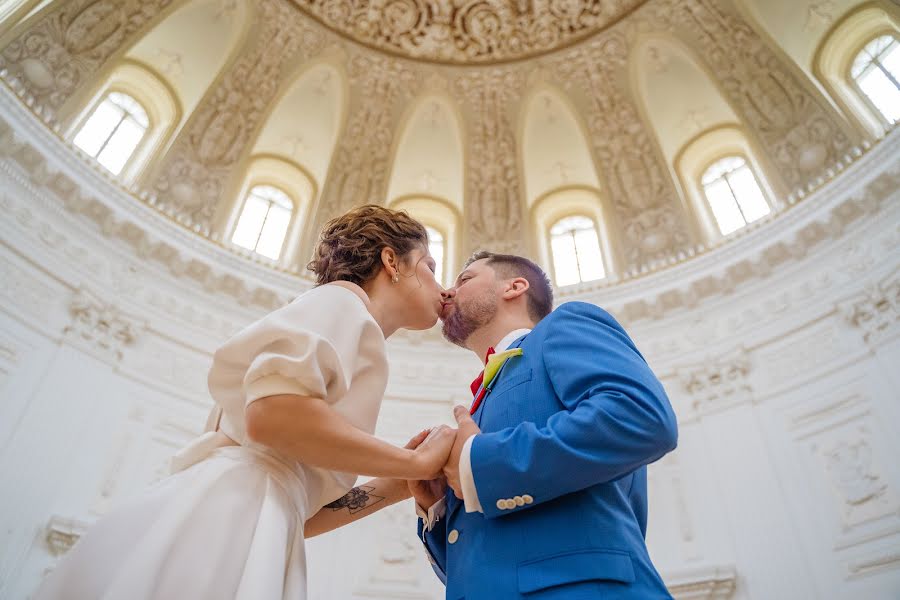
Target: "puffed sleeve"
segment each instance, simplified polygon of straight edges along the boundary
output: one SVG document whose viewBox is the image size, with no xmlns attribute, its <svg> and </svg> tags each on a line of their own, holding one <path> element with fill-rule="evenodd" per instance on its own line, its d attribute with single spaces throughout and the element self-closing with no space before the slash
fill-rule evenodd
<svg viewBox="0 0 900 600">
<path fill-rule="evenodd" d="M 377 327 L 362 300 L 351 291 L 341 287 L 328 285 L 313 289 L 286 306 L 268 315 L 242 332 L 231 341 L 240 347 L 248 366 L 243 381 L 246 404 L 271 395 L 290 394 L 321 398 L 331 403 L 343 396 L 349 387 L 356 365 L 361 339 L 367 328 Z"/>
</svg>

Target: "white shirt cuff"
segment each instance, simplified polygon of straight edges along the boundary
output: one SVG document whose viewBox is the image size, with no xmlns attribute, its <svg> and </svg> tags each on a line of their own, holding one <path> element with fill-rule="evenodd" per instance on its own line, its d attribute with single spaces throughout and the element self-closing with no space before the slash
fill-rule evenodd
<svg viewBox="0 0 900 600">
<path fill-rule="evenodd" d="M 465 442 L 460 455 L 459 470 L 460 483 L 464 499 L 465 509 L 467 513 L 478 512 L 483 512 L 482 506 L 479 500 L 471 466 L 471 448 L 475 435 L 471 435 Z"/>
<path fill-rule="evenodd" d="M 423 520 L 424 530 L 430 532 L 436 523 L 445 515 L 446 511 L 445 498 L 442 497 L 431 506 L 428 508 L 427 512 L 416 502 L 416 514 Z"/>
</svg>

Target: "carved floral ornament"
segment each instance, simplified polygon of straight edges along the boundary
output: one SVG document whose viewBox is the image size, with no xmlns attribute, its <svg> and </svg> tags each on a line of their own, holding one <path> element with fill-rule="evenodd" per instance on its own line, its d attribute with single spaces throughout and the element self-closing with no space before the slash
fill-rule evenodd
<svg viewBox="0 0 900 600">
<path fill-rule="evenodd" d="M 643 4 L 647 0 L 293 0 L 303 11 L 330 28 L 362 44 L 410 58 L 454 64 L 488 63 L 520 59 L 548 52 L 582 39 L 615 23 Z"/>
</svg>

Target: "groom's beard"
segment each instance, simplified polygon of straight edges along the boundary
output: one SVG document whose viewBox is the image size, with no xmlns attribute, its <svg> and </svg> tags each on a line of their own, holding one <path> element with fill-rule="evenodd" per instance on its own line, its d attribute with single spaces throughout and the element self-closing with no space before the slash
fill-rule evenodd
<svg viewBox="0 0 900 600">
<path fill-rule="evenodd" d="M 455 308 L 447 318 L 442 321 L 442 333 L 446 340 L 460 347 L 466 347 L 465 343 L 474 331 L 488 324 L 496 315 L 498 308 L 498 302 L 492 290 L 488 290 L 483 295 L 470 300 L 464 304 L 455 304 Z"/>
</svg>

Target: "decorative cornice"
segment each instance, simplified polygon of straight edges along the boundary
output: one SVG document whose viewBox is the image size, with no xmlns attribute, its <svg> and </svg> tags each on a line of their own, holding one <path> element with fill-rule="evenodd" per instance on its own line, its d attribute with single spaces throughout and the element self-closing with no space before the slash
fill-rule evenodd
<svg viewBox="0 0 900 600">
<path fill-rule="evenodd" d="M 847 322 L 861 330 L 864 340 L 871 344 L 881 341 L 896 333 L 900 322 L 900 271 L 895 271 L 892 276 L 879 284 L 868 287 L 858 296 L 841 305 L 841 310 Z"/>
<path fill-rule="evenodd" d="M 696 413 L 704 413 L 721 410 L 741 402 L 752 401 L 752 390 L 748 376 L 751 370 L 750 358 L 742 348 L 728 355 L 709 359 L 700 364 L 679 368 L 677 372 L 682 388 L 692 399 L 692 407 Z"/>
<path fill-rule="evenodd" d="M 4 86 L 0 86 L 0 169 L 35 191 L 52 213 L 63 209 L 95 222 L 102 234 L 128 243 L 139 258 L 159 261 L 177 278 L 195 280 L 204 290 L 219 292 L 236 299 L 240 304 L 270 309 L 281 305 L 313 285 L 306 275 L 280 269 L 211 238 L 185 221 L 156 208 L 153 196 L 133 194 L 85 158 L 55 131 L 52 122 L 44 112 L 28 108 L 28 97 L 20 97 Z M 715 247 L 687 251 L 683 257 L 616 281 L 559 290 L 558 300 L 582 300 L 606 306 L 625 323 L 662 318 L 671 313 L 690 308 L 713 297 L 729 295 L 737 286 L 768 278 L 784 264 L 800 260 L 822 242 L 840 237 L 844 229 L 859 219 L 874 214 L 900 194 L 900 133 L 896 128 L 877 145 L 857 148 L 845 157 L 841 166 L 809 193 L 792 197 L 788 209 Z"/>
<path fill-rule="evenodd" d="M 88 528 L 89 524 L 79 520 L 53 515 L 46 526 L 44 539 L 50 554 L 54 556 L 59 556 L 66 553 L 80 538 Z"/>
<path fill-rule="evenodd" d="M 70 302 L 69 309 L 72 321 L 65 331 L 68 337 L 77 343 L 87 345 L 92 350 L 112 358 L 116 361 L 121 360 L 123 348 L 134 343 L 138 335 L 138 327 L 112 304 L 101 301 L 83 290 L 79 290 Z"/>
<path fill-rule="evenodd" d="M 670 593 L 678 600 L 726 600 L 734 594 L 737 586 L 737 573 L 733 566 L 715 566 L 711 567 L 702 567 L 683 571 L 664 573 L 664 578 Z"/>
<path fill-rule="evenodd" d="M 153 259 L 165 265 L 176 278 L 194 279 L 207 291 L 218 291 L 235 298 L 243 305 L 256 305 L 269 309 L 279 306 L 312 286 L 312 282 L 298 272 L 282 269 L 256 255 L 226 244 L 189 223 L 186 219 L 158 207 L 155 197 L 148 194 L 135 195 L 104 170 L 59 136 L 57 127 L 44 112 L 31 110 L 4 86 L 0 87 L 0 169 L 34 192 L 51 212 L 62 210 L 83 216 L 97 225 L 104 236 L 120 239 L 131 246 L 140 260 Z"/>
<path fill-rule="evenodd" d="M 711 297 L 729 295 L 738 286 L 768 278 L 784 264 L 800 261 L 823 242 L 840 238 L 846 228 L 865 216 L 875 214 L 900 196 L 900 131 L 896 128 L 877 145 L 858 148 L 854 155 L 845 157 L 845 167 L 807 194 L 791 197 L 789 206 L 777 215 L 753 225 L 712 247 L 698 247 L 680 260 L 645 271 L 629 278 L 570 287 L 559 291 L 560 300 L 582 300 L 620 308 L 618 316 L 628 321 L 659 319 L 672 312 L 694 307 Z"/>
</svg>

